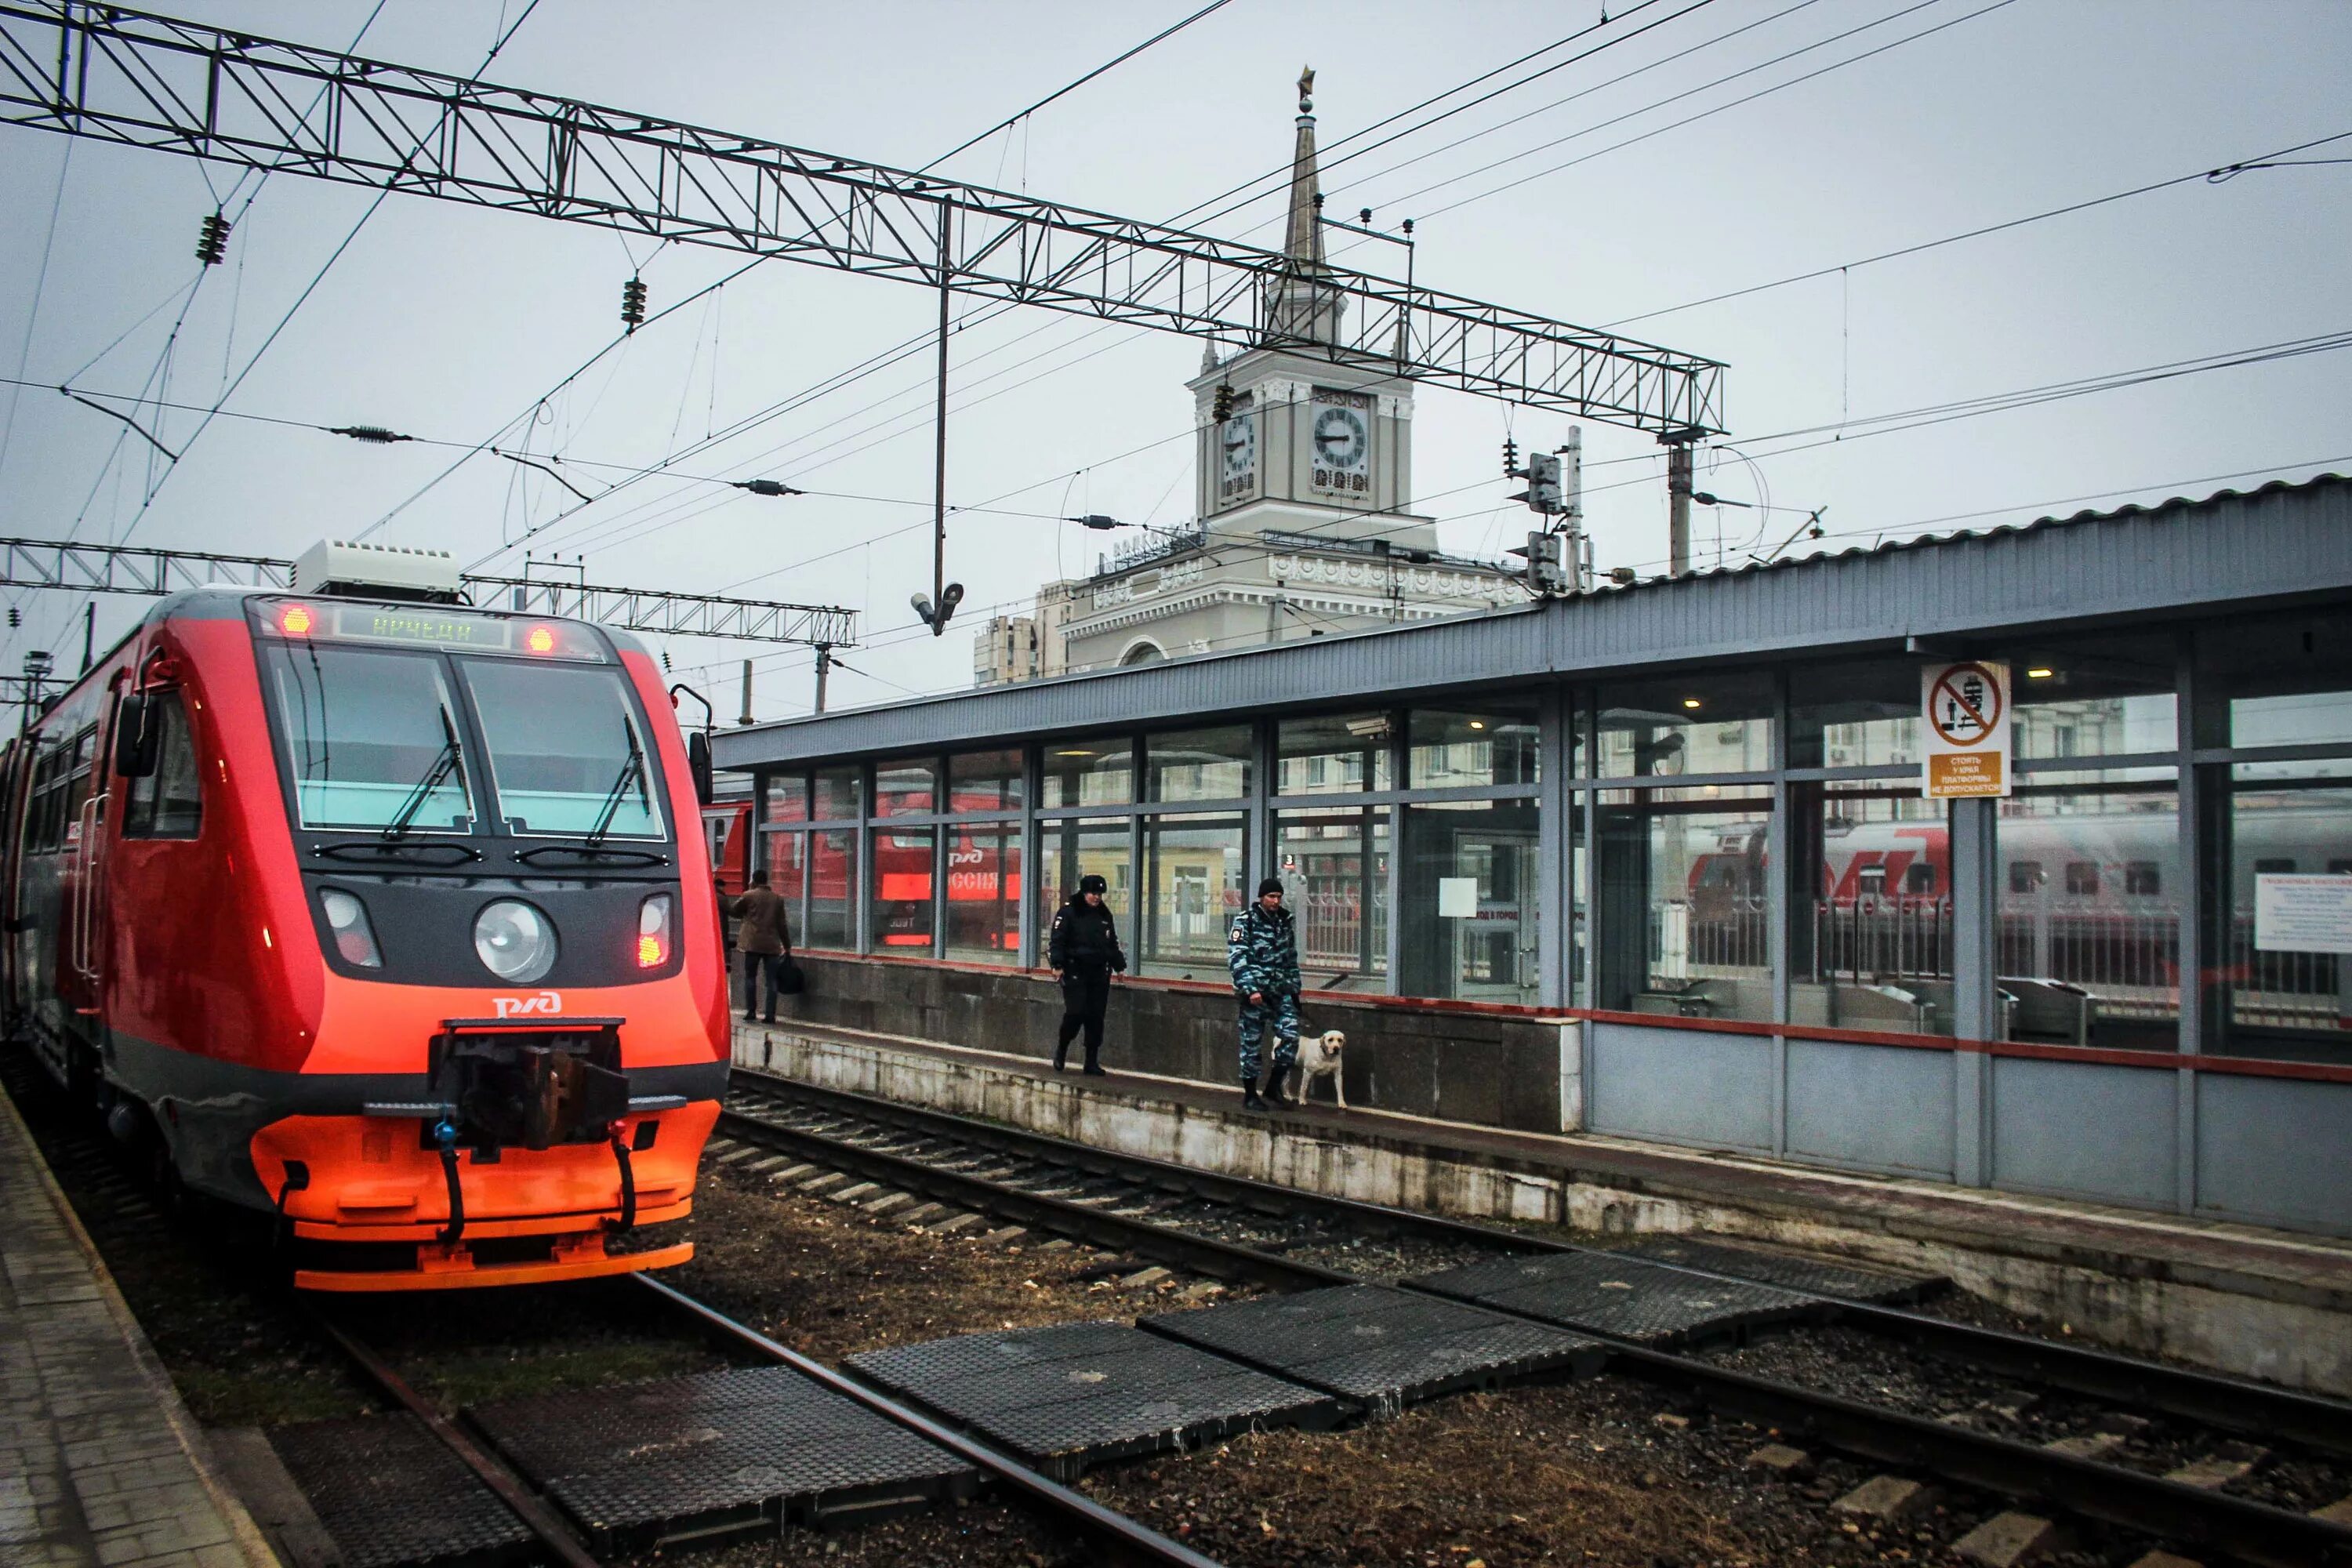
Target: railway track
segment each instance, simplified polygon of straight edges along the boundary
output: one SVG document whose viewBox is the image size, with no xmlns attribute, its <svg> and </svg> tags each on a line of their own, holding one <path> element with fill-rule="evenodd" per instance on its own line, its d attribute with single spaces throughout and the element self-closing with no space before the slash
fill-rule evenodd
<svg viewBox="0 0 2352 1568">
<path fill-rule="evenodd" d="M 1478 1258 L 1584 1251 L 1551 1238 L 1318 1194 L 1076 1144 L 1024 1131 L 738 1070 L 719 1131 L 738 1143 L 795 1159 L 780 1175 L 854 1202 L 971 1213 L 1215 1279 L 1291 1292 L 1450 1268 Z M 2224 1490 L 2212 1480 L 2172 1479 L 2101 1458 L 2123 1444 L 2095 1432 L 2035 1443 L 1724 1365 L 1721 1358 L 1665 1349 L 1581 1325 L 1576 1330 L 1608 1342 L 1617 1369 L 1722 1413 L 1796 1433 L 1863 1459 L 1919 1472 L 1994 1494 L 2032 1500 L 2141 1534 L 2266 1564 L 2352 1563 L 2352 1527 Z M 2332 1474 L 2352 1452 L 2352 1405 L 1814 1291 L 1813 1321 L 2020 1387 L 2059 1390 L 2129 1425 L 2156 1419 L 2307 1450 Z M 1738 1277 L 1711 1268 L 1663 1264 L 1687 1278 L 1720 1281 Z"/>
</svg>

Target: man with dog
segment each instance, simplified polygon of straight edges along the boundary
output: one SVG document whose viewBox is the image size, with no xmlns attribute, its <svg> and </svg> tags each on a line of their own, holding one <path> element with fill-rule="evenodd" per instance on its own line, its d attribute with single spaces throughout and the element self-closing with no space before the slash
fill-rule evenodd
<svg viewBox="0 0 2352 1568">
<path fill-rule="evenodd" d="M 1229 964 L 1239 1005 L 1239 1067 L 1246 1110 L 1286 1109 L 1284 1086 L 1298 1054 L 1299 1022 L 1297 1002 L 1302 985 L 1295 924 L 1285 904 L 1281 879 L 1270 876 L 1260 882 L 1257 899 L 1235 917 L 1229 932 Z M 1263 1039 L 1270 1024 L 1275 1035 L 1271 1069 L 1262 1092 L 1259 1084 Z"/>
</svg>

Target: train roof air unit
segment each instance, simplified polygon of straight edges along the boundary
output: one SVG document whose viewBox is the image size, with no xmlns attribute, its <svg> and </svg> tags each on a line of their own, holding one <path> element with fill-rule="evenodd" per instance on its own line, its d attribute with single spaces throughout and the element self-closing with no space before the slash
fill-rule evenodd
<svg viewBox="0 0 2352 1568">
<path fill-rule="evenodd" d="M 453 604 L 459 599 L 460 577 L 453 554 L 446 551 L 394 547 L 322 540 L 304 552 L 294 563 L 291 589 L 299 595 L 337 595 Z"/>
</svg>

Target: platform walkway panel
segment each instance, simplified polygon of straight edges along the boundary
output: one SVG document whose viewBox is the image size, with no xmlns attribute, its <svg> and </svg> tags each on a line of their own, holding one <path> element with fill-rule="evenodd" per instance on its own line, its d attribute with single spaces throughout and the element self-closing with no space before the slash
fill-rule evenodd
<svg viewBox="0 0 2352 1568">
<path fill-rule="evenodd" d="M 0 1093 L 0 1561 L 14 1568 L 257 1568 L 275 1560 L 238 1503 L 207 1474 L 201 1436 L 48 1174 L 13 1102 Z"/>
</svg>

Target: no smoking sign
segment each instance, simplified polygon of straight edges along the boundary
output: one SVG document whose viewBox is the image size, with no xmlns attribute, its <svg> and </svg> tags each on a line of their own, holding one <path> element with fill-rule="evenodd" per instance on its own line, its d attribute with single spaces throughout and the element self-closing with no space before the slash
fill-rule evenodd
<svg viewBox="0 0 2352 1568">
<path fill-rule="evenodd" d="M 1970 661 L 1925 667 L 1922 672 L 1923 712 L 1927 729 L 1923 779 L 1924 795 L 1930 799 L 2009 795 L 2011 792 L 2010 747 L 2010 671 L 2006 662 Z"/>
</svg>

